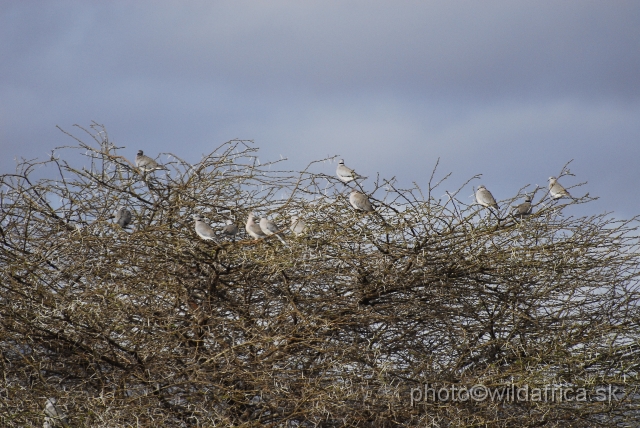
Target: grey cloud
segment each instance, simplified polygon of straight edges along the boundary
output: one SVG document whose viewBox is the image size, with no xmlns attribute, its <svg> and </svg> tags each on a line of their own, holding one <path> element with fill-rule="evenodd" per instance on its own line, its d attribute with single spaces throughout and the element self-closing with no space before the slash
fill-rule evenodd
<svg viewBox="0 0 640 428">
<path fill-rule="evenodd" d="M 46 52 L 36 50 L 40 60 L 51 61 L 50 55 L 71 55 L 67 61 L 55 62 L 61 68 L 52 72 L 69 73 L 73 67 L 102 76 L 113 74 L 162 78 L 216 80 L 244 88 L 303 86 L 317 92 L 331 91 L 390 90 L 430 96 L 478 97 L 482 99 L 563 94 L 588 98 L 637 99 L 640 89 L 633 84 L 640 69 L 640 28 L 637 24 L 640 7 L 636 2 L 617 2 L 615 7 L 603 2 L 455 2 L 304 2 L 292 4 L 288 2 L 178 3 L 117 3 L 113 6 L 82 7 L 62 13 L 64 8 L 58 4 L 33 9 L 29 15 L 38 18 L 31 22 L 24 17 L 11 30 L 24 34 L 23 25 L 49 37 L 31 36 L 22 41 L 28 49 L 43 42 L 50 50 Z M 53 9 L 56 25 L 41 17 Z"/>
</svg>

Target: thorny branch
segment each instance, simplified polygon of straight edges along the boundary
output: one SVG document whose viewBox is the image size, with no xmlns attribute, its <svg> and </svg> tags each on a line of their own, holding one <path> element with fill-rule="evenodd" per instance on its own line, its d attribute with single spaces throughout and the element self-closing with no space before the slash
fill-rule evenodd
<svg viewBox="0 0 640 428">
<path fill-rule="evenodd" d="M 89 131 L 94 145 L 72 135 L 80 146 L 60 149 L 48 162 L 23 161 L 16 173 L 1 176 L 0 247 L 0 425 L 9 427 L 42 425 L 45 398 L 54 396 L 72 426 L 356 426 L 630 426 L 638 424 L 639 311 L 637 218 L 622 222 L 607 215 L 564 217 L 565 206 L 589 203 L 589 196 L 566 202 L 550 202 L 545 192 L 531 216 L 519 220 L 508 215 L 508 207 L 529 189 L 523 187 L 513 199 L 502 201 L 501 221 L 456 197 L 472 180 L 447 192 L 449 174 L 437 181 L 432 173 L 425 199 L 421 188 L 399 189 L 394 180 L 377 179 L 370 198 L 378 202 L 376 215 L 356 213 L 348 204 L 348 188 L 328 173 L 312 171 L 313 161 L 303 172 L 276 170 L 280 162 L 260 164 L 253 142 L 234 140 L 222 145 L 193 165 L 172 154 L 168 172 L 141 173 L 109 139 L 105 129 L 94 123 Z M 426 383 L 444 385 L 567 385 L 590 388 L 609 383 L 624 386 L 627 398 L 614 402 L 428 402 L 412 408 L 409 391 Z M 242 228 L 249 212 L 268 214 L 285 232 L 294 214 L 307 221 L 307 232 L 299 237 L 286 232 L 287 248 L 275 239 L 255 241 L 241 233 L 237 240 L 199 241 L 190 216 L 199 214 L 219 230 L 229 218 Z M 123 231 L 109 219 L 120 205 L 133 212 L 132 228 Z M 80 150 L 90 166 L 74 167 L 59 157 L 66 150 Z M 33 180 L 34 167 L 53 166 L 57 178 Z M 442 202 L 435 193 L 449 196 Z"/>
</svg>

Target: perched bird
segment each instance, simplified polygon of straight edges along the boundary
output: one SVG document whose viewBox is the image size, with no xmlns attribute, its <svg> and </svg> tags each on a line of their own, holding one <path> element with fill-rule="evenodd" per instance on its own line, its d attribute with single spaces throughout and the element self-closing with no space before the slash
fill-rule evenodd
<svg viewBox="0 0 640 428">
<path fill-rule="evenodd" d="M 491 207 L 499 209 L 499 207 L 490 191 L 486 189 L 485 185 L 480 185 L 477 190 L 475 195 L 477 203 L 485 207 Z"/>
<path fill-rule="evenodd" d="M 559 183 L 558 183 L 556 178 L 552 176 L 553 177 L 549 177 L 549 189 L 552 199 L 569 198 L 573 199 L 567 190 Z"/>
<path fill-rule="evenodd" d="M 68 425 L 67 416 L 57 405 L 57 399 L 52 397 L 47 399 L 45 403 L 44 412 L 45 415 L 43 427 L 52 427 L 64 425 Z"/>
<path fill-rule="evenodd" d="M 159 164 L 154 160 L 148 156 L 144 155 L 142 150 L 139 150 L 136 156 L 135 160 L 136 166 L 144 172 L 147 172 L 155 170 L 167 170 L 167 168 Z"/>
<path fill-rule="evenodd" d="M 195 221 L 195 229 L 196 233 L 201 239 L 206 240 L 215 240 L 215 233 L 212 227 L 204 222 L 200 216 L 194 215 L 193 217 Z"/>
<path fill-rule="evenodd" d="M 357 179 L 365 179 L 368 177 L 363 177 L 357 174 L 351 169 L 345 166 L 343 159 L 340 159 L 337 167 L 336 172 L 338 178 L 346 184 L 347 183 Z"/>
<path fill-rule="evenodd" d="M 527 215 L 531 214 L 532 210 L 531 197 L 526 196 L 525 201 L 526 202 L 524 202 L 513 208 L 513 210 L 512 214 L 516 217 L 522 218 Z"/>
<path fill-rule="evenodd" d="M 264 217 L 260 220 L 259 224 L 261 229 L 265 235 L 270 236 L 275 235 L 283 244 L 287 245 L 283 238 L 282 233 L 278 232 L 279 230 L 278 226 L 272 221 L 267 219 L 268 218 Z"/>
<path fill-rule="evenodd" d="M 238 232 L 238 228 L 236 224 L 231 220 L 226 220 L 226 224 L 222 230 L 223 235 L 234 237 Z"/>
<path fill-rule="evenodd" d="M 259 224 L 256 223 L 257 217 L 254 213 L 250 213 L 247 220 L 245 228 L 248 234 L 257 240 L 258 239 L 264 238 L 267 236 L 262 230 Z"/>
<path fill-rule="evenodd" d="M 357 210 L 365 211 L 366 212 L 370 212 L 375 211 L 367 196 L 364 194 L 355 190 L 352 190 L 349 197 L 350 204 Z"/>
<path fill-rule="evenodd" d="M 121 228 L 126 229 L 131 222 L 132 220 L 132 213 L 124 207 L 120 207 L 113 217 L 111 218 L 115 218 L 115 223 L 118 224 Z"/>
<path fill-rule="evenodd" d="M 300 236 L 304 234 L 306 229 L 306 222 L 298 217 L 299 216 L 294 216 L 291 218 L 291 222 L 290 229 L 295 236 Z"/>
</svg>

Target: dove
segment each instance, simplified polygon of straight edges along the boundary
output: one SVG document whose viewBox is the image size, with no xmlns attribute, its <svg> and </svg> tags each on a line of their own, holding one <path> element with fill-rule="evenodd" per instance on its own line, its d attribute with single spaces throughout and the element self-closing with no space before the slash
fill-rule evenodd
<svg viewBox="0 0 640 428">
<path fill-rule="evenodd" d="M 357 210 L 365 211 L 366 212 L 370 212 L 375 211 L 367 196 L 364 194 L 355 190 L 352 190 L 349 197 L 350 204 Z"/>
<path fill-rule="evenodd" d="M 197 235 L 204 240 L 215 240 L 215 232 L 211 226 L 204 222 L 200 216 L 194 215 L 193 217 L 195 221 L 195 230 Z"/>
<path fill-rule="evenodd" d="M 340 158 L 336 171 L 338 178 L 346 184 L 347 183 L 357 179 L 365 179 L 368 177 L 363 177 L 357 174 L 351 169 L 344 165 L 344 160 Z"/>
<path fill-rule="evenodd" d="M 275 235 L 283 244 L 287 245 L 282 236 L 282 233 L 278 233 L 279 229 L 277 225 L 272 221 L 264 217 L 260 221 L 259 225 L 261 229 L 265 235 L 270 236 Z"/>
<path fill-rule="evenodd" d="M 238 232 L 238 228 L 236 224 L 231 220 L 226 220 L 226 224 L 224 227 L 222 231 L 223 235 L 234 237 Z"/>
<path fill-rule="evenodd" d="M 291 218 L 291 222 L 290 229 L 295 236 L 300 236 L 304 234 L 306 229 L 306 222 L 298 217 L 299 216 L 294 216 Z"/>
<path fill-rule="evenodd" d="M 136 166 L 144 172 L 147 172 L 157 170 L 167 170 L 167 168 L 159 164 L 154 160 L 148 156 L 144 155 L 142 150 L 139 150 L 136 156 L 135 160 Z"/>
<path fill-rule="evenodd" d="M 125 229 L 128 227 L 132 220 L 132 213 L 124 207 L 120 207 L 113 217 L 111 218 L 115 218 L 115 223 L 119 225 L 121 228 Z"/>
<path fill-rule="evenodd" d="M 549 177 L 549 191 L 552 199 L 569 198 L 573 199 L 567 190 L 559 183 L 558 183 L 556 178 L 552 176 L 553 177 Z"/>
<path fill-rule="evenodd" d="M 531 214 L 532 210 L 531 197 L 526 197 L 524 202 L 515 207 L 514 206 L 513 213 L 512 213 L 515 217 L 519 217 L 522 218 L 527 215 Z"/>
<path fill-rule="evenodd" d="M 499 207 L 490 191 L 486 189 L 485 185 L 480 185 L 477 190 L 475 195 L 477 203 L 487 208 L 491 207 L 499 209 Z"/>
<path fill-rule="evenodd" d="M 248 234 L 255 239 L 259 239 L 263 238 L 267 236 L 262 230 L 259 224 L 254 221 L 258 218 L 254 213 L 250 213 L 247 220 L 245 228 Z"/>
</svg>

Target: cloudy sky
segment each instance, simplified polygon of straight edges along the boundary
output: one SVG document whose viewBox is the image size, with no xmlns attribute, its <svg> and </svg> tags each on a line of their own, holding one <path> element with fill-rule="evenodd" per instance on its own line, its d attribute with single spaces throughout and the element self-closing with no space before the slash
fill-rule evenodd
<svg viewBox="0 0 640 428">
<path fill-rule="evenodd" d="M 192 163 L 228 139 L 254 139 L 264 161 L 287 157 L 290 169 L 302 169 L 312 160 L 338 154 L 362 175 L 396 177 L 403 183 L 426 184 L 438 157 L 442 173 L 452 172 L 450 190 L 477 173 L 484 176 L 473 184 L 485 184 L 499 200 L 514 195 L 523 184 L 543 185 L 570 160 L 573 176 L 561 180 L 566 187 L 588 180 L 576 193 L 601 197 L 587 209 L 597 212 L 612 210 L 622 218 L 640 213 L 640 47 L 640 1 L 372 1 L 26 1 L 0 1 L 0 174 L 13 171 L 16 158 L 45 157 L 56 146 L 74 143 L 54 126 L 72 130 L 72 124 L 89 126 L 92 120 L 105 125 L 114 143 L 127 147 L 125 154 L 133 158 L 139 148 L 147 153 L 174 152 Z M 336 164 L 326 165 L 326 173 L 334 173 Z"/>
</svg>

